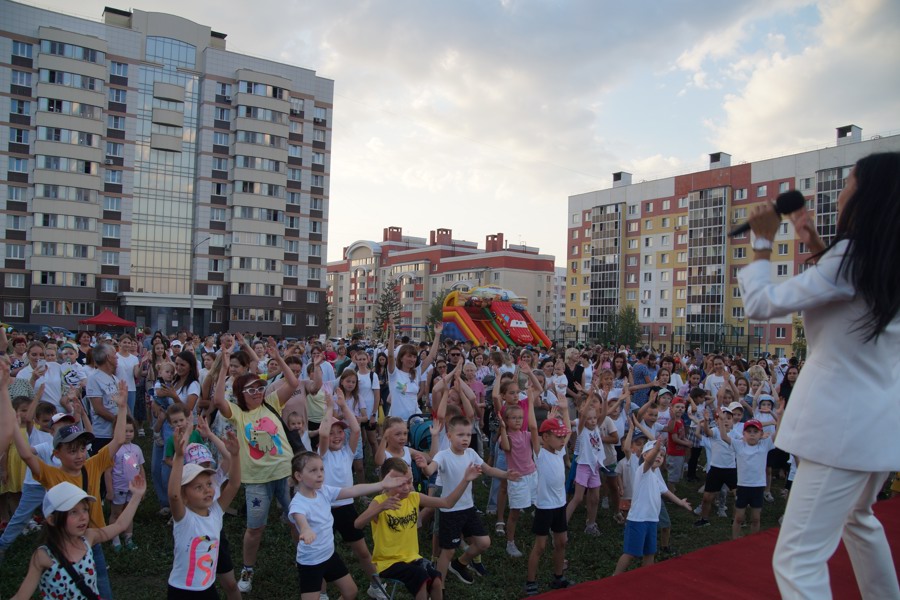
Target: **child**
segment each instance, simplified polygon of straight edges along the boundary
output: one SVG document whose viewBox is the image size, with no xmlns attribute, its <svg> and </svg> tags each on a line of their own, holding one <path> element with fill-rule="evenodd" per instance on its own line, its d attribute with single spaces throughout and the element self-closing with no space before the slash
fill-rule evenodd
<svg viewBox="0 0 900 600">
<path fill-rule="evenodd" d="M 356 598 L 358 590 L 344 563 L 335 550 L 333 531 L 334 521 L 329 504 L 334 501 L 382 492 L 399 487 L 406 482 L 406 478 L 393 475 L 387 475 L 381 483 L 361 484 L 343 488 L 337 488 L 324 484 L 324 464 L 320 455 L 310 452 L 303 452 L 294 456 L 292 466 L 297 492 L 291 502 L 289 512 L 299 532 L 300 541 L 297 546 L 296 557 L 301 596 L 301 600 L 319 600 L 323 582 L 334 583 L 345 600 Z M 328 431 L 334 418 L 326 415 Z"/>
<path fill-rule="evenodd" d="M 680 499 L 668 489 L 659 470 L 665 459 L 665 451 L 661 440 L 646 442 L 642 450 L 642 463 L 634 472 L 634 488 L 631 508 L 628 515 L 624 537 L 624 551 L 617 564 L 614 575 L 622 574 L 630 565 L 634 558 L 642 557 L 642 567 L 653 564 L 656 552 L 657 540 L 657 529 L 663 496 L 672 502 L 690 511 L 692 507 L 686 499 Z"/>
<path fill-rule="evenodd" d="M 218 599 L 218 594 L 215 588 L 215 579 L 217 571 L 224 512 L 236 495 L 240 486 L 241 474 L 240 460 L 230 459 L 228 485 L 222 489 L 214 483 L 215 470 L 203 467 L 195 463 L 185 465 L 185 451 L 190 439 L 186 429 L 193 427 L 184 423 L 173 432 L 174 448 L 174 459 L 168 485 L 169 504 L 173 521 L 174 552 L 173 567 L 168 580 L 168 599 L 195 598 Z"/>
<path fill-rule="evenodd" d="M 176 403 L 171 405 L 166 409 L 165 413 L 167 421 L 173 432 L 179 428 L 183 428 L 190 423 L 191 414 L 186 404 Z M 174 442 L 174 436 L 169 436 L 165 443 L 164 458 L 164 462 L 170 469 L 173 465 L 173 458 L 175 453 Z M 203 440 L 199 433 L 191 427 L 189 443 L 202 443 Z"/>
<path fill-rule="evenodd" d="M 767 394 L 762 394 L 757 397 L 756 405 L 757 409 L 754 413 L 754 419 L 758 421 L 762 426 L 762 432 L 767 436 L 773 436 L 777 428 L 778 418 L 774 412 L 775 404 L 774 398 Z M 772 465 L 778 463 L 777 456 L 770 452 L 767 457 L 765 487 L 763 497 L 766 502 L 774 502 L 774 497 L 771 493 Z M 770 450 L 775 450 L 774 447 Z"/>
<path fill-rule="evenodd" d="M 489 548 L 490 539 L 481 520 L 476 511 L 469 483 L 463 496 L 453 507 L 440 509 L 441 517 L 439 525 L 439 541 L 441 552 L 438 562 L 438 569 L 444 579 L 448 569 L 463 583 L 470 584 L 475 580 L 468 567 L 469 562 Z M 479 455 L 469 447 L 472 434 L 471 421 L 462 415 L 451 417 L 447 425 L 447 434 L 451 448 L 436 453 L 432 462 L 426 466 L 421 458 L 416 461 L 424 474 L 429 475 L 438 472 L 442 482 L 441 497 L 448 497 L 463 477 L 469 462 L 481 467 L 481 471 L 488 476 L 515 481 L 520 477 L 515 471 L 503 471 L 485 464 Z M 450 561 L 462 538 L 471 538 L 468 548 L 460 558 Z"/>
<path fill-rule="evenodd" d="M 39 587 L 43 598 L 97 598 L 99 594 L 99 564 L 95 559 L 95 549 L 130 526 L 142 497 L 146 490 L 146 481 L 139 475 L 130 484 L 131 499 L 121 514 L 117 523 L 101 528 L 91 527 L 93 508 L 99 503 L 78 486 L 66 481 L 60 482 L 48 490 L 43 501 L 44 525 L 47 540 L 47 544 L 37 549 L 32 556 L 27 574 L 13 600 L 28 600 Z M 127 407 L 127 393 L 124 400 Z"/>
<path fill-rule="evenodd" d="M 641 426 L 634 415 L 631 415 L 631 423 L 622 445 L 623 457 L 618 463 L 616 469 L 618 476 L 617 481 L 620 499 L 619 506 L 619 513 L 622 517 L 620 524 L 625 524 L 625 518 L 630 510 L 633 496 L 634 475 L 640 463 L 639 456 L 644 445 L 648 439 L 644 433 L 638 433 Z"/>
<path fill-rule="evenodd" d="M 353 467 L 357 448 L 361 446 L 361 430 L 359 422 L 346 403 L 342 386 L 337 389 L 335 396 L 339 410 L 347 421 L 343 421 L 331 418 L 330 399 L 328 401 L 329 407 L 326 411 L 326 418 L 320 427 L 318 451 L 324 462 L 325 484 L 337 488 L 353 487 Z M 352 498 L 331 501 L 331 511 L 335 528 L 340 534 L 343 541 L 349 545 L 362 569 L 371 578 L 377 574 L 362 530 L 353 526 L 358 515 L 355 509 Z M 385 598 L 383 591 L 372 582 L 367 592 L 370 597 L 381 599 Z M 355 379 L 355 371 L 345 369 L 341 376 L 342 383 L 350 372 Z M 349 443 L 346 438 L 345 431 L 349 431 Z M 329 426 L 328 432 L 323 428 Z"/>
<path fill-rule="evenodd" d="M 744 423 L 743 438 L 731 437 L 725 430 L 725 418 L 720 415 L 719 430 L 722 440 L 731 445 L 735 452 L 737 467 L 737 495 L 735 503 L 735 516 L 732 527 L 732 537 L 737 540 L 740 536 L 740 531 L 745 519 L 746 507 L 750 505 L 750 534 L 759 532 L 761 511 L 763 505 L 766 479 L 766 460 L 768 452 L 774 447 L 774 438 L 763 435 L 763 425 L 755 418 Z"/>
<path fill-rule="evenodd" d="M 110 517 L 110 525 L 115 523 L 130 500 L 132 494 L 129 489 L 130 482 L 140 473 L 143 477 L 143 469 L 144 459 L 141 448 L 133 443 L 135 432 L 135 420 L 130 416 L 126 416 L 125 443 L 119 448 L 115 455 L 112 473 L 113 490 Z M 124 547 L 129 550 L 136 550 L 137 546 L 133 542 L 132 527 L 130 523 L 124 532 Z M 123 548 L 118 535 L 112 538 L 113 551 L 120 552 Z"/>
<path fill-rule="evenodd" d="M 399 458 L 389 458 L 383 463 L 382 472 L 385 476 L 393 475 L 404 478 L 404 483 L 398 487 L 374 498 L 365 512 L 356 519 L 354 525 L 360 529 L 371 522 L 374 542 L 373 560 L 381 577 L 400 581 L 417 600 L 443 600 L 443 581 L 440 573 L 431 562 L 424 560 L 418 553 L 419 545 L 417 527 L 417 517 L 420 507 L 451 508 L 462 496 L 470 482 L 478 478 L 480 472 L 474 464 L 469 465 L 463 478 L 450 495 L 438 498 L 417 493 L 412 488 L 412 473 L 408 464 Z"/>
<path fill-rule="evenodd" d="M 368 418 L 362 424 L 364 442 L 368 443 L 373 457 L 378 448 L 377 437 L 377 420 L 381 403 L 380 386 L 380 381 L 377 375 L 370 369 L 368 353 L 364 349 L 359 349 L 350 356 L 355 364 L 358 377 L 358 390 L 360 406 L 364 407 Z"/>
<path fill-rule="evenodd" d="M 528 429 L 523 431 L 522 426 L 525 416 L 520 406 L 509 407 L 500 423 L 500 446 L 507 457 L 507 464 L 521 474 L 520 481 L 508 483 L 509 514 L 508 525 L 506 529 L 506 551 L 511 557 L 518 558 L 524 556 L 515 543 L 515 534 L 518 520 L 522 510 L 530 508 L 536 500 L 537 486 L 537 471 L 530 445 L 531 432 L 537 428 L 533 404 L 537 396 L 534 390 L 530 387 L 529 395 Z"/>
<path fill-rule="evenodd" d="M 352 369 L 346 369 L 341 373 L 335 394 L 336 398 L 339 392 L 346 401 L 339 418 L 348 423 L 352 420 L 359 422 L 368 422 L 369 414 L 365 405 L 360 402 L 358 379 L 356 371 Z M 359 442 L 355 447 L 353 459 L 352 471 L 356 480 L 365 480 L 363 472 L 364 444 Z M 349 430 L 345 430 L 345 435 L 349 435 Z M 325 432 L 326 436 L 331 432 Z"/>
<path fill-rule="evenodd" d="M 538 485 L 536 507 L 532 530 L 535 536 L 535 543 L 529 556 L 524 593 L 528 596 L 536 596 L 539 590 L 536 579 L 539 560 L 545 549 L 549 532 L 553 530 L 553 567 L 554 579 L 551 583 L 552 589 L 561 589 L 569 586 L 571 582 L 563 577 L 567 536 L 564 450 L 571 434 L 567 424 L 569 420 L 567 402 L 561 401 L 559 405 L 550 411 L 548 418 L 539 429 L 531 430 L 531 442 L 538 474 Z"/>
<path fill-rule="evenodd" d="M 736 489 L 738 478 L 734 450 L 731 444 L 724 441 L 721 432 L 729 433 L 733 431 L 731 406 L 722 409 L 718 422 L 719 427 L 715 429 L 711 428 L 707 419 L 701 419 L 695 415 L 691 417 L 703 429 L 703 437 L 702 444 L 709 449 L 710 457 L 710 467 L 708 472 L 704 489 L 699 520 L 695 522 L 694 527 L 703 527 L 709 525 L 708 517 L 713 501 L 724 485 L 730 490 Z M 720 516 L 727 516 L 724 503 L 720 500 Z"/>
<path fill-rule="evenodd" d="M 605 458 L 601 433 L 598 427 L 598 420 L 606 420 L 606 403 L 601 401 L 597 403 L 587 401 L 583 403 L 578 422 L 578 432 L 576 444 L 578 458 L 575 477 L 575 493 L 566 508 L 566 521 L 569 522 L 575 510 L 587 496 L 585 533 L 594 536 L 600 535 L 596 520 L 599 503 L 599 490 L 601 486 L 600 470 L 602 469 Z M 595 404 L 600 406 L 599 415 Z"/>
<path fill-rule="evenodd" d="M 693 446 L 692 442 L 688 441 L 685 435 L 685 427 L 682 419 L 685 409 L 684 401 L 679 401 L 671 406 L 671 419 L 667 428 L 669 433 L 667 445 L 667 469 L 669 490 L 674 493 L 676 484 L 681 481 L 684 470 L 687 449 Z"/>
</svg>

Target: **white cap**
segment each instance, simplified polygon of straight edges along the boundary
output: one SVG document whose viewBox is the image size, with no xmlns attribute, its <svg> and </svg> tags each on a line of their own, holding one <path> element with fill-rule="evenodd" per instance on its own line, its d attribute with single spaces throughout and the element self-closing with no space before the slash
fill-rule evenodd
<svg viewBox="0 0 900 600">
<path fill-rule="evenodd" d="M 646 442 L 642 449 L 642 455 L 647 453 L 654 449 L 656 445 L 656 441 L 655 440 L 651 440 Z"/>
<path fill-rule="evenodd" d="M 743 405 L 739 402 L 738 401 L 734 401 L 727 406 L 727 409 L 732 413 L 735 409 L 739 409 L 743 410 L 744 409 Z"/>
<path fill-rule="evenodd" d="M 181 485 L 183 486 L 188 484 L 194 480 L 199 475 L 204 473 L 215 474 L 215 470 L 203 467 L 195 463 L 184 464 L 181 480 Z"/>
<path fill-rule="evenodd" d="M 64 419 L 69 419 L 73 423 L 77 423 L 77 421 L 73 414 L 63 413 L 60 412 L 53 415 L 51 419 L 52 424 L 55 424 L 59 422 Z"/>
<path fill-rule="evenodd" d="M 58 511 L 62 512 L 66 512 L 70 510 L 83 500 L 95 501 L 96 499 L 77 486 L 68 482 L 61 482 L 50 489 L 45 495 L 42 507 L 45 518 Z"/>
<path fill-rule="evenodd" d="M 622 394 L 622 388 L 614 388 L 609 391 L 607 395 L 607 400 L 612 400 L 616 398 L 619 398 Z"/>
</svg>

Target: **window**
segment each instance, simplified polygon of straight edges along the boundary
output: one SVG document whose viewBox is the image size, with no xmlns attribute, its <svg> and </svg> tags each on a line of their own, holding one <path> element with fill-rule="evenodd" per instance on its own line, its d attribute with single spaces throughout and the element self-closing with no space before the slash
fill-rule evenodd
<svg viewBox="0 0 900 600">
<path fill-rule="evenodd" d="M 664 200 L 662 203 L 662 210 L 669 210 L 670 208 L 670 200 Z"/>
<path fill-rule="evenodd" d="M 25 230 L 25 217 L 20 216 L 16 215 L 11 215 L 7 214 L 6 219 L 6 229 L 11 230 Z"/>
<path fill-rule="evenodd" d="M 313 137 L 314 141 L 325 142 L 326 140 L 326 134 L 325 130 L 321 129 L 314 129 L 314 135 Z"/>
<path fill-rule="evenodd" d="M 228 133 L 220 132 L 214 132 L 213 137 L 213 145 L 219 145 L 226 146 L 230 145 L 230 136 Z"/>
<path fill-rule="evenodd" d="M 644 255 L 644 259 L 643 264 L 646 265 L 653 265 L 654 261 L 654 256 L 651 254 L 647 254 L 649 255 Z"/>
<path fill-rule="evenodd" d="M 324 187 L 324 176 L 320 175 L 313 174 L 311 180 L 311 185 L 314 187 Z"/>
<path fill-rule="evenodd" d="M 645 212 L 650 213 L 653 211 L 653 204 L 652 202 L 649 202 L 645 203 L 644 208 Z"/>
<path fill-rule="evenodd" d="M 799 242 L 798 252 L 801 254 L 809 253 L 809 248 L 807 244 L 803 242 Z"/>
<path fill-rule="evenodd" d="M 671 226 L 671 219 L 668 217 L 663 217 L 661 220 L 661 225 L 663 228 L 667 228 Z"/>
<path fill-rule="evenodd" d="M 322 225 L 323 225 L 322 221 L 310 220 L 309 223 L 309 231 L 312 233 L 322 233 Z"/>
<path fill-rule="evenodd" d="M 319 291 L 308 290 L 307 293 L 307 303 L 315 304 L 319 302 Z"/>
<path fill-rule="evenodd" d="M 741 259 L 746 258 L 746 247 L 737 247 L 733 249 L 733 258 L 737 259 Z"/>
<path fill-rule="evenodd" d="M 214 247 L 225 247 L 225 234 L 210 234 L 209 246 Z"/>
<path fill-rule="evenodd" d="M 74 219 L 74 229 L 84 231 L 93 231 L 92 220 L 87 217 L 83 217 L 75 216 Z M 115 227 L 117 228 L 120 226 L 116 225 Z"/>
<path fill-rule="evenodd" d="M 9 142 L 12 143 L 24 144 L 28 144 L 30 139 L 30 132 L 29 130 L 14 128 L 10 128 L 9 133 Z"/>
<path fill-rule="evenodd" d="M 228 97 L 230 97 L 232 93 L 232 84 L 226 83 L 216 82 L 216 94 Z"/>
<path fill-rule="evenodd" d="M 777 264 L 777 276 L 781 277 L 789 275 L 788 274 L 788 265 L 783 264 L 779 264 L 778 266 Z"/>
<path fill-rule="evenodd" d="M 111 266 L 119 266 L 119 258 L 120 254 L 118 252 L 104 251 L 102 253 L 102 265 Z"/>
<path fill-rule="evenodd" d="M 741 297 L 740 286 L 736 286 L 732 288 L 732 297 L 735 298 L 739 298 Z"/>
<path fill-rule="evenodd" d="M 779 255 L 784 256 L 788 254 L 788 244 L 786 243 L 779 243 L 777 248 L 778 254 Z"/>
<path fill-rule="evenodd" d="M 286 326 L 292 326 L 296 325 L 296 314 L 292 313 L 284 312 L 283 317 L 282 324 Z"/>
<path fill-rule="evenodd" d="M 12 72 L 12 84 L 24 87 L 31 87 L 32 77 L 32 73 L 30 72 L 19 71 L 14 69 Z"/>
<path fill-rule="evenodd" d="M 788 232 L 788 222 L 786 221 L 779 224 L 779 229 L 778 233 L 781 235 L 786 235 Z"/>
<path fill-rule="evenodd" d="M 296 168 L 289 168 L 287 178 L 291 181 L 302 181 L 302 169 Z"/>
<path fill-rule="evenodd" d="M 112 115 L 107 115 L 107 121 L 108 129 L 119 130 L 125 130 L 125 117 Z"/>
<path fill-rule="evenodd" d="M 325 154 L 318 152 L 313 152 L 312 157 L 312 163 L 314 164 L 325 165 Z"/>
<path fill-rule="evenodd" d="M 647 230 L 652 230 L 653 228 L 653 221 L 650 219 L 646 219 L 644 222 L 644 229 Z"/>
<path fill-rule="evenodd" d="M 224 259 L 209 259 L 208 270 L 210 272 L 224 272 Z"/>
<path fill-rule="evenodd" d="M 6 288 L 24 288 L 25 279 L 25 275 L 20 273 L 6 273 L 4 277 L 5 283 Z"/>
<path fill-rule="evenodd" d="M 102 226 L 102 237 L 116 239 L 120 237 L 120 225 L 116 224 L 104 223 Z"/>
<path fill-rule="evenodd" d="M 661 245 L 665 246 L 669 245 L 670 241 L 670 236 L 667 234 L 661 236 Z"/>
<path fill-rule="evenodd" d="M 649 272 L 642 274 L 642 278 L 643 282 L 648 283 L 652 282 L 652 276 L 653 274 Z"/>
<path fill-rule="evenodd" d="M 231 120 L 230 114 L 231 110 L 230 108 L 216 107 L 214 112 L 214 116 L 215 120 L 227 121 Z"/>
<path fill-rule="evenodd" d="M 25 192 L 26 188 L 13 186 L 7 186 L 7 196 L 9 200 L 18 201 L 25 201 Z"/>
<path fill-rule="evenodd" d="M 653 246 L 653 239 L 650 237 L 645 237 L 644 240 L 644 247 L 647 248 L 652 248 Z"/>
<path fill-rule="evenodd" d="M 45 285 L 56 285 L 56 272 L 39 272 L 39 280 L 40 284 Z"/>
<path fill-rule="evenodd" d="M 127 91 L 123 89 L 113 88 L 111 86 L 108 90 L 108 98 L 110 102 L 113 102 L 125 104 L 127 101 Z"/>
<path fill-rule="evenodd" d="M 634 255 L 632 255 L 627 258 L 627 266 L 634 267 L 632 266 L 637 266 L 638 262 L 638 256 Z"/>
<path fill-rule="evenodd" d="M 226 208 L 214 207 L 210 209 L 210 221 L 219 221 L 224 222 L 226 219 Z"/>
<path fill-rule="evenodd" d="M 784 327 L 776 327 L 776 331 L 775 336 L 778 339 L 785 339 L 786 337 L 786 328 Z"/>
<path fill-rule="evenodd" d="M 106 146 L 106 156 L 122 157 L 124 152 L 124 145 L 120 143 L 112 142 L 107 141 Z"/>
<path fill-rule="evenodd" d="M 633 232 L 638 232 L 639 228 L 639 224 L 638 221 L 633 221 L 628 224 L 628 232 L 635 233 Z"/>
<path fill-rule="evenodd" d="M 666 307 L 663 307 L 659 309 L 659 317 L 663 318 L 667 318 L 668 316 L 668 310 L 670 310 Z"/>
<path fill-rule="evenodd" d="M 27 43 L 16 41 L 12 41 L 12 55 L 27 58 L 33 58 L 33 46 Z"/>
<path fill-rule="evenodd" d="M 309 270 L 308 279 L 313 280 L 321 280 L 321 269 L 317 267 L 311 267 Z"/>
<path fill-rule="evenodd" d="M 10 100 L 10 113 L 13 114 L 26 115 L 30 115 L 30 101 L 26 101 L 15 99 Z"/>
<path fill-rule="evenodd" d="M 229 171 L 229 159 L 222 157 L 213 157 L 213 170 L 225 171 Z"/>
<path fill-rule="evenodd" d="M 28 160 L 23 158 L 9 157 L 8 160 L 8 172 L 24 173 L 28 173 Z"/>
<path fill-rule="evenodd" d="M 734 189 L 735 200 L 745 200 L 747 197 L 747 189 L 745 188 Z"/>
<path fill-rule="evenodd" d="M 117 184 L 122 184 L 123 180 L 123 170 L 118 170 L 106 169 L 105 172 L 104 180 L 106 183 Z"/>
<path fill-rule="evenodd" d="M 121 198 L 109 196 L 105 196 L 103 204 L 104 206 L 104 210 L 115 211 L 121 211 Z"/>
<path fill-rule="evenodd" d="M 13 317 L 24 318 L 24 302 L 4 302 L 4 317 Z"/>
<path fill-rule="evenodd" d="M 128 77 L 128 65 L 124 63 L 112 61 L 110 63 L 110 71 L 111 75 L 123 77 Z"/>
<path fill-rule="evenodd" d="M 286 253 L 297 254 L 299 253 L 299 240 L 285 240 L 284 249 Z"/>
<path fill-rule="evenodd" d="M 6 247 L 6 258 L 10 259 L 25 260 L 25 245 L 7 244 Z"/>
<path fill-rule="evenodd" d="M 226 196 L 228 193 L 228 184 L 226 183 L 214 182 L 212 185 L 212 195 L 217 196 Z"/>
<path fill-rule="evenodd" d="M 644 308 L 642 308 L 642 317 L 645 318 L 650 318 L 651 316 L 651 309 L 648 307 Z"/>
<path fill-rule="evenodd" d="M 789 182 L 781 182 L 779 185 L 779 193 L 783 193 L 788 191 L 789 189 Z"/>
<path fill-rule="evenodd" d="M 309 244 L 309 255 L 313 256 L 322 257 L 322 246 L 319 244 Z"/>
<path fill-rule="evenodd" d="M 119 281 L 115 279 L 101 279 L 101 292 L 108 293 L 118 293 L 119 287 Z"/>
<path fill-rule="evenodd" d="M 670 271 L 666 270 L 667 271 L 662 271 L 660 274 L 660 280 L 664 282 L 668 282 L 670 279 Z"/>
<path fill-rule="evenodd" d="M 58 250 L 56 242 L 44 242 L 40 244 L 41 250 L 40 255 L 45 256 L 57 256 L 58 254 L 57 250 Z"/>
<path fill-rule="evenodd" d="M 323 107 L 316 106 L 314 110 L 314 120 L 325 120 L 327 116 L 327 109 Z"/>
<path fill-rule="evenodd" d="M 761 185 L 757 187 L 756 194 L 757 197 L 765 197 L 767 194 L 767 186 L 765 185 Z"/>
<path fill-rule="evenodd" d="M 745 308 L 737 306 L 739 307 L 733 307 L 732 310 L 732 317 L 735 318 L 743 318 L 744 316 L 744 309 Z"/>
<path fill-rule="evenodd" d="M 638 247 L 638 240 L 636 239 L 631 239 L 629 240 L 628 241 L 628 249 L 637 249 Z"/>
<path fill-rule="evenodd" d="M 635 290 L 629 290 L 627 291 L 626 292 L 626 300 L 633 301 L 637 299 L 637 294 Z"/>
</svg>

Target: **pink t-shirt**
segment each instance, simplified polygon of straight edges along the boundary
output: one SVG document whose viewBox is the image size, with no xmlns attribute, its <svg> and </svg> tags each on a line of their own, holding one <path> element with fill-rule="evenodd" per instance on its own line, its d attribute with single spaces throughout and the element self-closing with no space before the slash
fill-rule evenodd
<svg viewBox="0 0 900 600">
<path fill-rule="evenodd" d="M 511 431 L 507 433 L 510 444 L 510 451 L 506 453 L 508 470 L 518 472 L 522 475 L 528 475 L 536 471 L 536 467 L 533 456 L 533 452 L 531 444 L 531 434 L 527 429 L 524 431 Z"/>
</svg>

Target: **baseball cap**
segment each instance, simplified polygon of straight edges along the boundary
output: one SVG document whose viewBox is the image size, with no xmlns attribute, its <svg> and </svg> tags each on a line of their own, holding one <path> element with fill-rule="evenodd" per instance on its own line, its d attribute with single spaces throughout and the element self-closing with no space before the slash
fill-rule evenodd
<svg viewBox="0 0 900 600">
<path fill-rule="evenodd" d="M 754 427 L 762 432 L 762 425 L 760 421 L 755 419 L 751 419 L 744 423 L 744 428 L 745 432 L 748 428 Z"/>
<path fill-rule="evenodd" d="M 189 484 L 198 476 L 205 473 L 212 474 L 216 474 L 213 469 L 203 467 L 198 464 L 191 463 L 189 464 L 185 464 L 182 472 L 181 483 L 182 486 Z"/>
<path fill-rule="evenodd" d="M 56 511 L 65 512 L 70 510 L 83 500 L 96 501 L 95 497 L 89 495 L 79 487 L 69 482 L 62 482 L 52 487 L 46 494 L 42 504 L 43 516 L 48 517 Z"/>
<path fill-rule="evenodd" d="M 214 459 L 211 452 L 205 445 L 198 443 L 190 443 L 185 450 L 184 459 L 185 464 L 198 464 L 206 462 L 215 463 Z"/>
<path fill-rule="evenodd" d="M 719 409 L 723 412 L 727 412 L 730 414 L 732 413 L 732 409 L 731 405 L 727 405 L 729 406 L 724 406 Z"/>
<path fill-rule="evenodd" d="M 339 420 L 338 421 L 334 421 L 331 425 L 332 427 L 337 426 L 341 428 L 342 429 L 348 429 L 348 424 L 343 421 Z"/>
<path fill-rule="evenodd" d="M 75 351 L 76 349 L 74 345 L 70 343 L 64 343 L 59 347 L 59 351 L 61 352 L 68 349 L 71 350 Z"/>
<path fill-rule="evenodd" d="M 647 453 L 654 449 L 656 445 L 656 441 L 652 440 L 648 440 L 644 445 L 641 451 L 642 455 Z"/>
<path fill-rule="evenodd" d="M 761 403 L 764 401 L 768 401 L 769 402 L 774 406 L 774 400 L 772 396 L 768 394 L 761 394 L 759 397 L 758 402 Z"/>
<path fill-rule="evenodd" d="M 568 428 L 558 419 L 546 419 L 541 425 L 539 431 L 542 434 L 548 432 L 552 433 L 555 435 L 565 435 L 569 433 Z"/>
<path fill-rule="evenodd" d="M 176 339 L 177 340 L 173 340 L 170 344 L 170 347 L 183 347 L 183 346 L 182 342 Z"/>
<path fill-rule="evenodd" d="M 63 420 L 67 420 L 74 424 L 77 422 L 74 416 L 70 414 L 60 412 L 53 415 L 51 419 L 51 424 L 56 424 Z"/>
<path fill-rule="evenodd" d="M 658 393 L 658 397 L 662 397 L 664 395 L 669 395 L 670 397 L 674 395 L 673 394 L 668 388 L 661 388 Z"/>
<path fill-rule="evenodd" d="M 736 409 L 744 410 L 743 406 L 740 402 L 734 401 L 727 406 L 728 410 L 732 412 Z"/>
<path fill-rule="evenodd" d="M 62 444 L 71 442 L 84 437 L 88 443 L 94 440 L 94 436 L 92 433 L 85 431 L 80 427 L 74 424 L 63 427 L 57 430 L 53 438 L 53 448 L 56 449 Z"/>
</svg>

